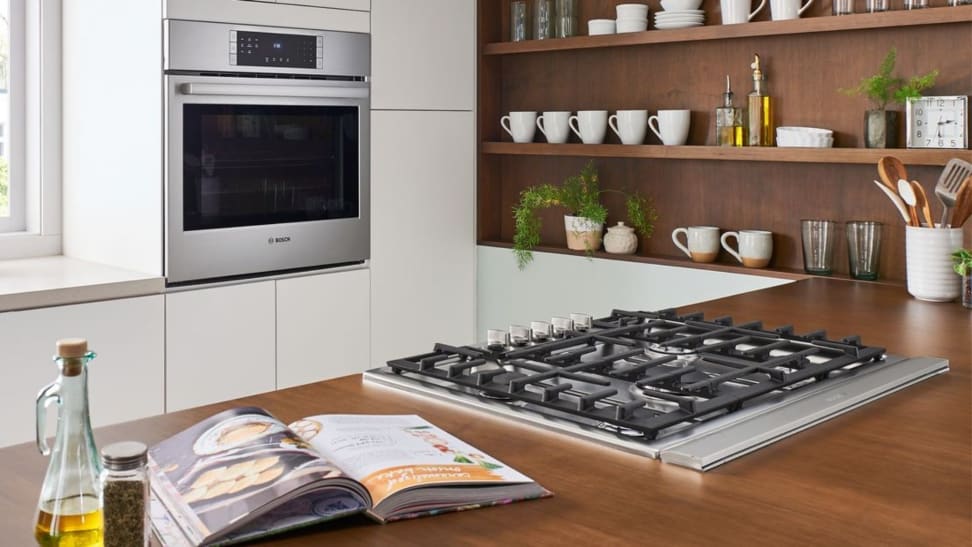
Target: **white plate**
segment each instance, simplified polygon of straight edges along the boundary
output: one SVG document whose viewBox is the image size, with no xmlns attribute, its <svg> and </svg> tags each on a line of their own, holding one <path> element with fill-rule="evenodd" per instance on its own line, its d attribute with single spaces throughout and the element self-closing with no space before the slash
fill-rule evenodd
<svg viewBox="0 0 972 547">
<path fill-rule="evenodd" d="M 705 10 L 698 9 L 696 10 L 670 10 L 660 11 L 655 13 L 656 16 L 661 15 L 691 14 L 694 15 L 705 15 Z"/>
<path fill-rule="evenodd" d="M 700 22 L 685 22 L 683 23 L 665 23 L 655 24 L 656 28 L 663 30 L 676 29 L 703 26 L 704 23 Z"/>
<path fill-rule="evenodd" d="M 656 25 L 658 23 L 672 23 L 695 22 L 703 22 L 705 19 L 701 18 L 677 18 L 665 19 L 655 18 Z"/>
</svg>

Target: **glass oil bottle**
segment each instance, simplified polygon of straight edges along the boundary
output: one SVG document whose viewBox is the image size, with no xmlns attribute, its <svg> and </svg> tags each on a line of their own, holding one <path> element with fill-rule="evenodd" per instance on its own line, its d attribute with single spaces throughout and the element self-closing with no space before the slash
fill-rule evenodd
<svg viewBox="0 0 972 547">
<path fill-rule="evenodd" d="M 746 144 L 745 137 L 745 126 L 743 122 L 743 112 L 741 108 L 734 107 L 729 75 L 726 75 L 726 89 L 723 95 L 723 105 L 715 110 L 717 146 L 743 146 Z"/>
<path fill-rule="evenodd" d="M 760 61 L 759 54 L 754 54 L 754 61 L 751 65 L 753 72 L 753 90 L 747 97 L 747 118 L 748 146 L 773 146 L 775 129 L 773 122 L 772 101 L 766 90 L 764 75 L 760 67 Z"/>
<path fill-rule="evenodd" d="M 47 547 L 100 547 L 102 543 L 103 524 L 100 480 L 101 466 L 90 425 L 87 388 L 87 364 L 96 354 L 88 351 L 86 339 L 59 339 L 55 359 L 60 371 L 58 378 L 42 390 L 37 397 L 36 410 L 37 445 L 42 454 L 50 456 L 50 461 L 41 490 L 35 524 L 35 539 L 39 545 Z M 58 406 L 57 428 L 53 448 L 49 447 L 46 440 L 46 409 L 52 402 Z"/>
</svg>

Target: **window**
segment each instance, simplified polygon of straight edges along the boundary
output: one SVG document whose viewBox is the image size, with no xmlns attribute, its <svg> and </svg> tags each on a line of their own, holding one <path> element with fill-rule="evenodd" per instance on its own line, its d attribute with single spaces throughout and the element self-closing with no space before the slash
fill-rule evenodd
<svg viewBox="0 0 972 547">
<path fill-rule="evenodd" d="M 0 0 L 0 259 L 58 254 L 60 250 L 60 23 L 61 0 Z"/>
</svg>

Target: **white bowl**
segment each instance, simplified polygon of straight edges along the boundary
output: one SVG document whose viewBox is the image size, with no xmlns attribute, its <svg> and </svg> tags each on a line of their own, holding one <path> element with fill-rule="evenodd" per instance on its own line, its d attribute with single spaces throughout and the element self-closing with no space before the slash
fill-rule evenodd
<svg viewBox="0 0 972 547">
<path fill-rule="evenodd" d="M 618 4 L 616 7 L 617 19 L 647 19 L 649 9 L 647 4 L 641 4 L 632 3 L 628 4 Z"/>
<path fill-rule="evenodd" d="M 619 19 L 616 23 L 616 29 L 617 33 L 625 33 L 647 31 L 648 23 L 647 19 L 642 20 L 634 19 Z"/>
<path fill-rule="evenodd" d="M 615 20 L 607 19 L 593 19 L 588 21 L 589 36 L 600 35 L 616 34 L 616 29 Z"/>
<path fill-rule="evenodd" d="M 702 4 L 702 0 L 661 0 L 661 4 L 664 10 L 670 11 L 697 10 Z"/>
<path fill-rule="evenodd" d="M 822 128 L 791 126 L 782 126 L 777 128 L 777 133 L 799 134 L 812 135 L 821 135 L 825 136 L 834 134 L 832 130 Z"/>
</svg>

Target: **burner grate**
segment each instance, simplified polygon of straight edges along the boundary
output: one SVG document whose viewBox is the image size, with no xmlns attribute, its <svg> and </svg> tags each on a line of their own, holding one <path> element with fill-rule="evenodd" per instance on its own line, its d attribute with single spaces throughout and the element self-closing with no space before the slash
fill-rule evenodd
<svg viewBox="0 0 972 547">
<path fill-rule="evenodd" d="M 748 402 L 768 393 L 797 389 L 810 383 L 824 381 L 832 374 L 882 360 L 884 348 L 863 346 L 857 336 L 836 341 L 827 339 L 824 330 L 796 336 L 791 325 L 768 331 L 758 322 L 735 325 L 729 316 L 706 321 L 701 313 L 677 316 L 674 310 L 636 312 L 616 310 L 608 317 L 594 321 L 590 331 L 568 333 L 564 338 L 496 352 L 476 347 L 436 344 L 432 353 L 388 362 L 395 373 L 430 377 L 454 385 L 473 389 L 484 397 L 525 403 L 608 424 L 650 440 L 667 428 L 737 410 Z"/>
</svg>

